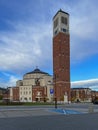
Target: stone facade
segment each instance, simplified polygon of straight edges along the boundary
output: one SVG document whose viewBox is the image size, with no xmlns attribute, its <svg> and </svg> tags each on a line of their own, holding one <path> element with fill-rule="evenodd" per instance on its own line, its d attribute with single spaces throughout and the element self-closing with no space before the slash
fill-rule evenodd
<svg viewBox="0 0 98 130">
<path fill-rule="evenodd" d="M 13 87 L 9 88 L 10 92 L 10 101 L 19 101 L 19 87 Z"/>
<path fill-rule="evenodd" d="M 22 102 L 32 102 L 32 86 L 28 85 L 24 85 L 26 86 L 19 86 L 19 101 Z"/>
<path fill-rule="evenodd" d="M 72 88 L 71 91 L 71 101 L 74 102 L 92 102 L 92 90 L 88 88 Z"/>
<path fill-rule="evenodd" d="M 47 87 L 45 86 L 46 87 L 35 86 L 34 88 L 33 86 L 32 93 L 32 98 L 34 102 L 38 102 L 42 101 L 46 102 L 47 98 Z"/>
<path fill-rule="evenodd" d="M 23 76 L 23 80 L 18 80 L 16 83 L 16 87 L 14 87 L 10 88 L 10 101 L 14 101 L 27 102 L 52 102 L 53 100 L 53 92 L 51 95 L 50 90 L 52 89 L 53 91 L 53 80 L 52 76 L 45 72 L 38 70 L 40 69 L 35 69 L 34 71 L 27 73 Z"/>
</svg>

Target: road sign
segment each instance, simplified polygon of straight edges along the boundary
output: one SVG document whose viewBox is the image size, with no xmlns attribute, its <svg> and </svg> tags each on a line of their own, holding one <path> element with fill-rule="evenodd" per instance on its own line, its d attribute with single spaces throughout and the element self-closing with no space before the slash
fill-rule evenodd
<svg viewBox="0 0 98 130">
<path fill-rule="evenodd" d="M 50 94 L 53 94 L 54 93 L 54 89 L 50 89 Z"/>
</svg>

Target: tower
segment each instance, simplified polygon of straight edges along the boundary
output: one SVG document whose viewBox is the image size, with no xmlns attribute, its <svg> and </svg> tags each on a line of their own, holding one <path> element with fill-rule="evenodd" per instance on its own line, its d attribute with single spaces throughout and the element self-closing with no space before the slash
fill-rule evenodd
<svg viewBox="0 0 98 130">
<path fill-rule="evenodd" d="M 54 96 L 57 100 L 57 102 L 62 101 L 66 102 L 70 101 L 70 41 L 69 24 L 69 14 L 65 12 L 60 9 L 53 18 L 53 68 L 54 84 Z"/>
</svg>

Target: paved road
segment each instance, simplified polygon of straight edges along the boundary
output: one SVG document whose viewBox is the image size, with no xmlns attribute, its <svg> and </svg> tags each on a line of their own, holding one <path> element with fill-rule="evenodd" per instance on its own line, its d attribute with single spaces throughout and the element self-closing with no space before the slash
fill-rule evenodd
<svg viewBox="0 0 98 130">
<path fill-rule="evenodd" d="M 92 113 L 94 114 L 89 114 L 73 115 L 51 115 L 41 116 L 25 117 L 26 118 L 22 117 L 8 118 L 4 119 L 6 118 L 1 118 L 0 121 L 0 130 L 98 130 L 98 113 Z"/>
<path fill-rule="evenodd" d="M 28 106 L 12 106 L 0 106 L 0 130 L 66 130 L 98 130 L 98 105 L 86 104 L 65 104 L 67 105 L 59 106 L 59 107 L 64 109 L 77 110 L 81 112 L 86 113 L 86 114 L 68 115 L 63 115 L 63 114 L 50 111 L 50 109 L 52 109 L 55 107 L 53 106 Z M 88 108 L 90 107 L 93 106 L 94 112 L 92 113 L 88 113 Z"/>
<path fill-rule="evenodd" d="M 77 109 L 88 109 L 89 106 L 93 106 L 94 109 L 98 109 L 98 105 L 94 105 L 90 103 L 70 103 L 72 104 L 58 105 L 58 108 L 66 108 L 70 109 L 68 108 Z M 0 106 L 0 110 L 4 110 L 13 109 L 20 109 L 18 110 L 23 109 L 28 109 L 41 108 L 54 108 L 54 106 L 52 105 L 47 105 L 43 106 L 42 104 L 42 106 L 40 105 L 38 106 Z"/>
<path fill-rule="evenodd" d="M 52 112 L 48 109 L 42 109 L 38 108 L 38 109 L 29 110 L 23 109 L 25 110 L 4 110 L 0 111 L 0 118 L 6 118 L 19 117 L 31 117 L 34 116 L 32 117 L 37 116 L 52 115 L 57 115 L 60 113 Z M 1 129 L 0 128 L 0 130 L 1 130 Z"/>
<path fill-rule="evenodd" d="M 55 115 L 60 113 L 55 113 L 54 111 L 54 113 L 50 110 L 54 108 L 54 106 L 0 106 L 0 118 L 19 117 L 32 116 L 47 115 Z M 98 112 L 98 105 L 88 104 L 65 104 L 67 105 L 58 106 L 58 108 L 61 108 L 67 110 L 65 109 L 70 110 L 74 110 L 84 113 L 88 113 L 90 109 L 94 108 L 93 109 L 94 112 Z"/>
</svg>

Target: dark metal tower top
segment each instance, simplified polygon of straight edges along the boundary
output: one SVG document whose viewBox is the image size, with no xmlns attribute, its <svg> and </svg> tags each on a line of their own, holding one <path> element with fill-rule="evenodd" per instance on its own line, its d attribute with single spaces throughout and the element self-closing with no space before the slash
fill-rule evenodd
<svg viewBox="0 0 98 130">
<path fill-rule="evenodd" d="M 59 12 L 60 12 L 64 13 L 68 15 L 70 14 L 66 12 L 61 9 L 59 10 L 58 11 L 53 18 L 54 19 Z"/>
</svg>

